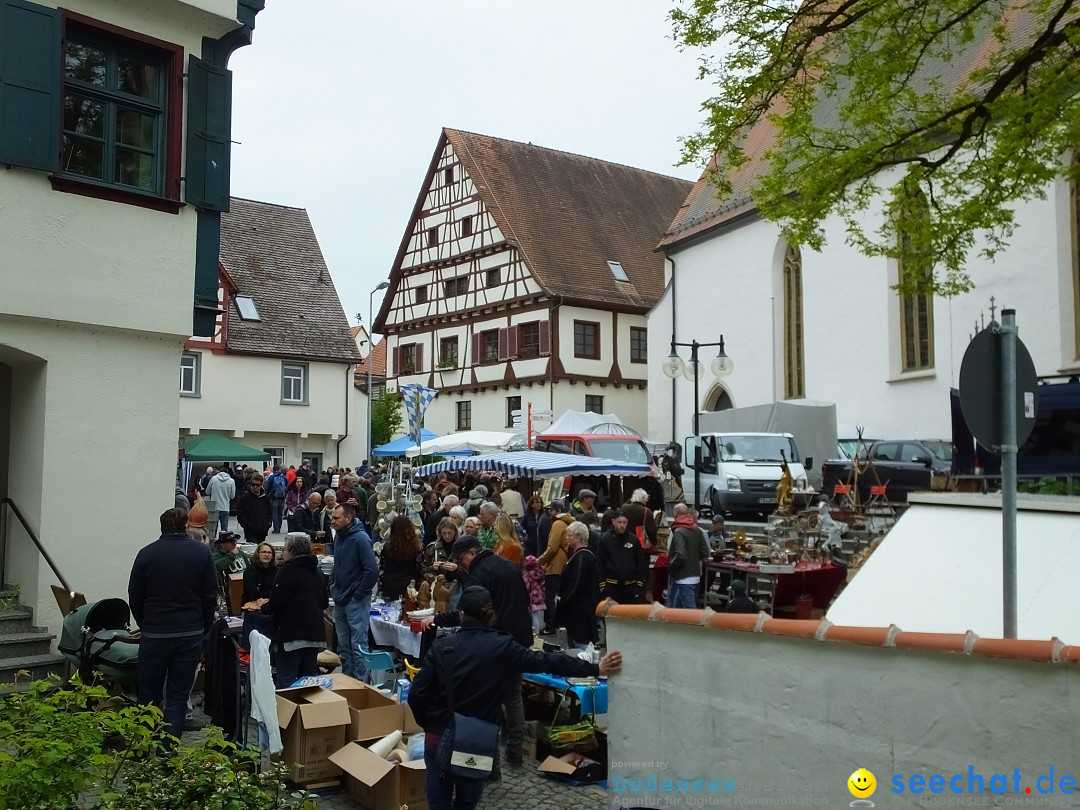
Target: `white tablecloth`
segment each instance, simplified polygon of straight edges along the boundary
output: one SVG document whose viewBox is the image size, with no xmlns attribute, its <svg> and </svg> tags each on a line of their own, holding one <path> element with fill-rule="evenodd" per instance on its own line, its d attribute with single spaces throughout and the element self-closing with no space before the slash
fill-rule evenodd
<svg viewBox="0 0 1080 810">
<path fill-rule="evenodd" d="M 394 622 L 388 622 L 373 615 L 370 620 L 370 628 L 372 636 L 377 644 L 385 646 L 392 646 L 414 659 L 418 659 L 420 654 L 421 635 L 411 631 L 409 626 Z"/>
</svg>

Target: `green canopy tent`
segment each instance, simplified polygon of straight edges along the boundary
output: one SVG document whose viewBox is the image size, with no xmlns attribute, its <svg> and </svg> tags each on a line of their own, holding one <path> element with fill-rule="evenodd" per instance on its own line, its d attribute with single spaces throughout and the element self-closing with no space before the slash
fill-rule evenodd
<svg viewBox="0 0 1080 810">
<path fill-rule="evenodd" d="M 270 461 L 271 455 L 260 449 L 253 448 L 222 436 L 209 434 L 193 438 L 187 441 L 184 448 L 185 460 L 194 463 L 204 462 L 245 461 Z"/>
</svg>

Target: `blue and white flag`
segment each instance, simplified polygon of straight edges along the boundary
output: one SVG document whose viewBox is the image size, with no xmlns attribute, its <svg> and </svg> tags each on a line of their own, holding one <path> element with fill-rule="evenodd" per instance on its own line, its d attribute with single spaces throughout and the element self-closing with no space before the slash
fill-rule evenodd
<svg viewBox="0 0 1080 810">
<path fill-rule="evenodd" d="M 409 434 L 419 446 L 420 443 L 420 431 L 427 408 L 439 391 L 417 383 L 411 383 L 399 387 L 399 392 L 404 399 L 409 425 Z"/>
</svg>

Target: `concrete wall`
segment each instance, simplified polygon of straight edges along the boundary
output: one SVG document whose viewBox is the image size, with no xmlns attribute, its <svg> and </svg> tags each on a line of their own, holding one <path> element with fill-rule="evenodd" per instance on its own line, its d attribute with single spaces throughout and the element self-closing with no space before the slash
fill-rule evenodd
<svg viewBox="0 0 1080 810">
<path fill-rule="evenodd" d="M 949 388 L 957 386 L 961 361 L 976 321 L 989 319 L 990 296 L 994 296 L 999 316 L 1001 307 L 1016 308 L 1020 333 L 1041 376 L 1078 368 L 1074 326 L 1073 253 L 1067 184 L 1059 182 L 1047 186 L 1047 198 L 1017 205 L 1017 227 L 1009 249 L 990 262 L 973 252 L 968 268 L 976 286 L 971 292 L 934 302 L 934 369 L 905 374 L 900 371 L 899 300 L 890 287 L 897 279 L 896 263 L 891 260 L 865 257 L 845 243 L 844 225 L 834 217 L 824 223 L 827 243 L 821 254 L 802 249 L 806 397 L 836 402 L 838 422 L 871 426 L 883 435 L 950 438 Z M 679 341 L 715 341 L 723 334 L 736 371 L 723 382 L 736 407 L 760 404 L 783 398 L 782 357 L 783 300 L 780 271 L 786 246 L 776 225 L 759 219 L 750 221 L 674 254 L 676 294 L 675 323 Z M 671 384 L 655 361 L 657 350 L 667 355 L 672 321 L 670 296 L 665 296 L 650 316 L 650 434 L 671 435 Z M 677 380 L 676 433 L 680 439 L 690 433 L 693 408 L 693 383 Z M 704 350 L 706 374 L 700 385 L 702 407 L 711 400 L 715 383 L 708 370 L 709 350 Z M 877 216 L 871 212 L 865 218 L 868 231 L 878 228 Z"/>
<path fill-rule="evenodd" d="M 176 365 L 181 339 L 170 336 L 0 316 L 0 360 L 12 367 L 11 429 L 8 490 L 71 585 L 92 600 L 125 595 L 131 562 L 138 549 L 159 535 L 158 515 L 172 505 L 176 467 Z M 60 619 L 48 586 L 57 582 L 20 528 L 14 528 L 9 545 L 7 581 L 23 586 L 23 602 L 36 609 L 36 623 L 58 629 Z"/>
<path fill-rule="evenodd" d="M 1054 768 L 1056 777 L 1077 771 L 1072 755 L 1080 741 L 1074 718 L 1080 707 L 1077 671 L 1073 665 L 1039 663 L 831 642 L 610 617 L 607 622 L 608 647 L 624 652 L 624 672 L 610 679 L 609 742 L 609 806 L 735 806 L 754 796 L 766 804 L 841 807 L 852 801 L 845 782 L 856 769 L 863 767 L 875 774 L 879 786 L 873 799 L 879 808 L 914 799 L 913 807 L 928 807 L 928 794 L 892 794 L 893 775 L 921 775 L 968 773 L 969 765 L 984 775 L 1009 774 L 1019 768 L 1023 786 L 1035 787 L 1035 777 Z M 700 792 L 648 790 L 627 780 L 653 777 L 716 780 L 717 786 Z M 1057 801 L 1066 807 L 1076 801 L 1056 791 Z"/>
</svg>

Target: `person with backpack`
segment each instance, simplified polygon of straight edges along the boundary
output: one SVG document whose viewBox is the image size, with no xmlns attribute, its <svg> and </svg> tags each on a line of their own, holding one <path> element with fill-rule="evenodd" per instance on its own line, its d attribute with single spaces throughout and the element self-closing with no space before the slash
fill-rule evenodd
<svg viewBox="0 0 1080 810">
<path fill-rule="evenodd" d="M 267 478 L 266 485 L 267 494 L 270 500 L 272 520 L 272 534 L 280 534 L 284 513 L 285 498 L 288 487 L 288 481 L 280 466 L 275 464 L 272 474 Z"/>
<path fill-rule="evenodd" d="M 695 517 L 696 512 L 685 504 L 675 504 L 674 511 L 673 530 L 668 550 L 669 559 L 668 572 L 669 580 L 667 606 L 674 608 L 697 608 L 697 592 L 701 577 L 703 564 L 711 557 L 710 546 L 704 532 L 698 526 Z"/>
</svg>

